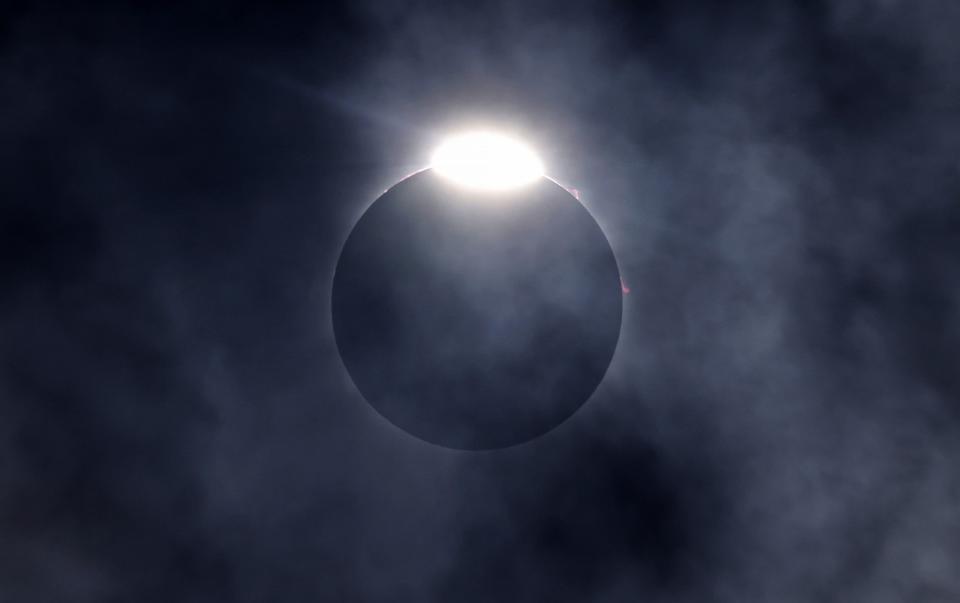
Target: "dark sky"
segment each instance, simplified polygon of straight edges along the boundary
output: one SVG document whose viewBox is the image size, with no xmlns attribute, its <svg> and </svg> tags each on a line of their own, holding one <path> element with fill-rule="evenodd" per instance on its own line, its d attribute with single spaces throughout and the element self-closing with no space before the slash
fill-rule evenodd
<svg viewBox="0 0 960 603">
<path fill-rule="evenodd" d="M 960 600 L 960 19 L 955 0 L 855 0 L 778 2 L 420 2 L 359 0 L 340 7 L 197 2 L 186 8 L 7 7 L 0 21 L 0 599 L 7 602 L 580 602 L 856 603 L 941 602 Z M 331 332 L 329 300 L 334 265 L 352 224 L 381 191 L 424 164 L 434 143 L 453 126 L 478 119 L 523 131 L 541 152 L 552 176 L 577 188 L 610 240 L 628 286 L 620 344 L 604 383 L 580 412 L 550 434 L 522 446 L 482 453 L 448 450 L 410 437 L 381 418 L 360 397 L 341 364 Z"/>
</svg>

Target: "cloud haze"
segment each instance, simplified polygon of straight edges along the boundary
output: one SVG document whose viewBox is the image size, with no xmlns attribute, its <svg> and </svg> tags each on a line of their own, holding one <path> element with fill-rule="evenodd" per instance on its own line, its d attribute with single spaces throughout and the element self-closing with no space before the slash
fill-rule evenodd
<svg viewBox="0 0 960 603">
<path fill-rule="evenodd" d="M 960 120 L 954 113 L 960 93 L 960 6 L 944 1 L 848 0 L 837 2 L 510 3 L 359 2 L 348 7 L 256 8 L 204 6 L 184 11 L 12 9 L 0 29 L 0 128 L 6 172 L 0 191 L 0 598 L 15 601 L 592 601 L 843 602 L 948 601 L 960 596 L 958 308 Z M 524 446 L 486 453 L 455 452 L 414 440 L 382 419 L 360 399 L 337 355 L 328 314 L 333 267 L 352 224 L 380 191 L 421 166 L 443 131 L 466 122 L 497 122 L 526 136 L 542 152 L 549 175 L 577 190 L 610 239 L 628 287 L 620 344 L 606 379 L 589 403 L 558 429 Z"/>
</svg>

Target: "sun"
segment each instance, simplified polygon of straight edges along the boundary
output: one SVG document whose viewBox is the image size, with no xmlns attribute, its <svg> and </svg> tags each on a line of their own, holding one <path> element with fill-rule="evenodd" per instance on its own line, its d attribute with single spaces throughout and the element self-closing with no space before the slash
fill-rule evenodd
<svg viewBox="0 0 960 603">
<path fill-rule="evenodd" d="M 462 186 L 476 190 L 500 191 L 531 184 L 543 176 L 543 164 L 533 149 L 519 140 L 506 135 L 487 131 L 476 131 L 454 135 L 441 144 L 433 154 L 430 165 L 439 175 Z"/>
</svg>

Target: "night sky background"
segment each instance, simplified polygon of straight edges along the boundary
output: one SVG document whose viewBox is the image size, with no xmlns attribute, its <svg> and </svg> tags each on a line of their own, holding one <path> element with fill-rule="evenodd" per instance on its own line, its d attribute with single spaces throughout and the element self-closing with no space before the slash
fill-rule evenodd
<svg viewBox="0 0 960 603">
<path fill-rule="evenodd" d="M 197 2 L 182 8 L 7 6 L 0 20 L 0 599 L 3 603 L 408 601 L 423 602 L 943 602 L 960 600 L 960 5 L 952 0 L 856 0 L 775 2 L 423 2 L 358 0 L 340 7 Z M 590 401 L 558 429 L 527 444 L 491 452 L 454 451 L 420 441 L 389 424 L 361 399 L 338 357 L 330 321 L 330 289 L 339 250 L 362 211 L 387 187 L 425 164 L 434 145 L 451 127 L 471 119 L 510 126 L 538 148 L 552 176 L 576 189 L 611 241 L 627 286 L 620 344 L 606 378 Z"/>
</svg>

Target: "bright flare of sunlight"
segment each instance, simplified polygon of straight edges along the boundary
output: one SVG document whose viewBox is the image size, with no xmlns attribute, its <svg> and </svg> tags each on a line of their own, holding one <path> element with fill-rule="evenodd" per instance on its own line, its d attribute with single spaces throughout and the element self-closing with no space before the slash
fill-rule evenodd
<svg viewBox="0 0 960 603">
<path fill-rule="evenodd" d="M 543 165 L 532 149 L 520 141 L 510 137 L 492 132 L 471 132 L 454 136 L 445 141 L 434 153 L 431 160 L 431 167 L 440 175 L 465 187 L 491 191 L 500 191 L 532 183 L 543 175 Z"/>
</svg>

